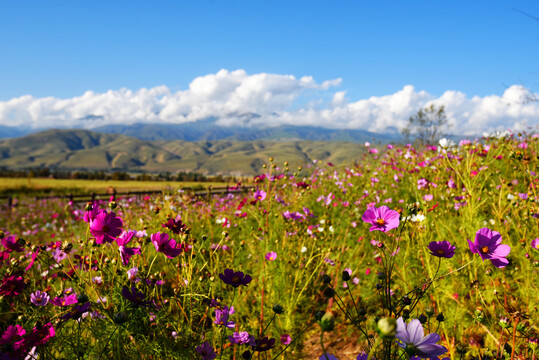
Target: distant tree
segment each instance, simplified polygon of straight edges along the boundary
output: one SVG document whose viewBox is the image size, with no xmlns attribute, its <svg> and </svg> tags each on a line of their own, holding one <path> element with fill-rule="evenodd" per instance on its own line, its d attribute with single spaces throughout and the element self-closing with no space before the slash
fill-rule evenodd
<svg viewBox="0 0 539 360">
<path fill-rule="evenodd" d="M 402 135 L 408 140 L 414 140 L 419 142 L 424 145 L 427 144 L 435 144 L 443 135 L 444 129 L 448 123 L 448 120 L 446 115 L 444 106 L 436 107 L 434 104 L 419 110 L 414 116 L 410 116 L 407 126 L 401 130 Z"/>
</svg>

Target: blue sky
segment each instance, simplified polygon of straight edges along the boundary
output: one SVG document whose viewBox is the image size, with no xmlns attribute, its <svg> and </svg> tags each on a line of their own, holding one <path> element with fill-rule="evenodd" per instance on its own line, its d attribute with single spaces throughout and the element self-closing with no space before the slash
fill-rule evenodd
<svg viewBox="0 0 539 360">
<path fill-rule="evenodd" d="M 5 1 L 0 4 L 0 102 L 30 94 L 34 98 L 52 97 L 64 99 L 80 96 L 89 90 L 98 93 L 125 88 L 133 91 L 164 85 L 172 92 L 188 89 L 193 79 L 226 69 L 230 71 L 241 69 L 249 75 L 263 73 L 313 77 L 318 84 L 335 79 L 343 80 L 332 89 L 346 91 L 346 99 L 353 101 L 394 94 L 410 84 L 416 92 L 424 91 L 436 98 L 451 90 L 461 92 L 469 98 L 494 94 L 501 96 L 511 85 L 522 85 L 536 92 L 539 87 L 539 21 L 522 13 L 539 18 L 539 0 L 441 1 L 290 1 L 220 0 L 170 1 Z"/>
</svg>

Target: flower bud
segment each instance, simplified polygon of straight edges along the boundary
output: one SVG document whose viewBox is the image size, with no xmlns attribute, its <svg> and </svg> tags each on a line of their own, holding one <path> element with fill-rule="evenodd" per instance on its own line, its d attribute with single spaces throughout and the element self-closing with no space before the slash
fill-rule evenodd
<svg viewBox="0 0 539 360">
<path fill-rule="evenodd" d="M 442 322 L 445 321 L 445 317 L 444 317 L 443 313 L 439 313 L 436 317 L 436 319 L 438 322 Z"/>
<path fill-rule="evenodd" d="M 327 287 L 324 291 L 324 295 L 328 298 L 332 298 L 334 297 L 336 293 L 334 289 L 330 287 Z"/>
<path fill-rule="evenodd" d="M 128 316 L 125 312 L 121 311 L 123 312 L 118 312 L 113 315 L 113 320 L 115 323 L 120 325 L 124 323 L 128 320 Z"/>
<path fill-rule="evenodd" d="M 395 318 L 388 317 L 384 317 L 377 322 L 377 327 L 378 331 L 383 339 L 391 339 L 395 337 L 397 329 L 397 322 Z"/>
<path fill-rule="evenodd" d="M 327 311 L 321 319 L 319 323 L 323 331 L 330 331 L 334 330 L 335 326 L 335 319 L 332 313 Z"/>
<path fill-rule="evenodd" d="M 331 277 L 326 274 L 324 274 L 322 279 L 323 283 L 327 284 L 331 283 Z"/>
<path fill-rule="evenodd" d="M 429 306 L 425 308 L 425 314 L 429 317 L 433 316 L 435 312 L 433 308 Z"/>
<path fill-rule="evenodd" d="M 274 312 L 274 313 L 278 314 L 282 314 L 284 312 L 284 308 L 281 305 L 277 304 L 275 305 L 274 305 L 272 309 Z"/>
<path fill-rule="evenodd" d="M 343 281 L 347 281 L 350 280 L 351 277 L 349 272 L 345 270 L 346 271 L 343 271 L 342 275 L 342 279 Z"/>
<path fill-rule="evenodd" d="M 420 314 L 422 315 L 419 315 L 417 319 L 419 320 L 421 324 L 425 324 L 428 320 L 428 317 L 424 314 Z"/>
</svg>

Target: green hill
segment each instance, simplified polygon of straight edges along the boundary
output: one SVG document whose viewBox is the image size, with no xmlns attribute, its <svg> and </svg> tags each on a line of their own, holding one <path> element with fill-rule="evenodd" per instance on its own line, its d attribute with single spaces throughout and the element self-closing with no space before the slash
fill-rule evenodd
<svg viewBox="0 0 539 360">
<path fill-rule="evenodd" d="M 253 141 L 221 140 L 192 142 L 179 140 L 171 141 L 147 141 L 123 135 L 104 134 L 85 130 L 48 130 L 23 137 L 0 141 L 0 167 L 15 169 L 42 167 L 69 170 L 81 169 L 92 170 L 115 170 L 161 172 L 195 171 L 211 175 L 222 174 L 236 174 L 249 175 L 261 172 L 263 163 L 270 157 L 274 157 L 276 165 L 288 161 L 291 167 L 302 166 L 314 159 L 339 163 L 353 161 L 364 153 L 364 148 L 361 144 L 346 142 L 257 140 Z"/>
</svg>

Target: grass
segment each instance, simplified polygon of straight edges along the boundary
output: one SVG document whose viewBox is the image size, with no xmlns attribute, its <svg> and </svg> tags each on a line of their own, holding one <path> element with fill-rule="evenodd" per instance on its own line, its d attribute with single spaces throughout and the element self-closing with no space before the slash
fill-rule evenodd
<svg viewBox="0 0 539 360">
<path fill-rule="evenodd" d="M 217 182 L 188 182 L 166 181 L 161 182 L 155 181 L 134 181 L 92 180 L 36 178 L 0 178 L 0 196 L 33 196 L 54 194 L 58 195 L 65 194 L 72 194 L 74 195 L 96 193 L 105 193 L 109 187 L 113 187 L 118 193 L 132 191 L 144 191 L 187 188 L 193 188 L 204 189 L 210 187 L 222 187 L 227 186 L 227 183 Z"/>
</svg>

